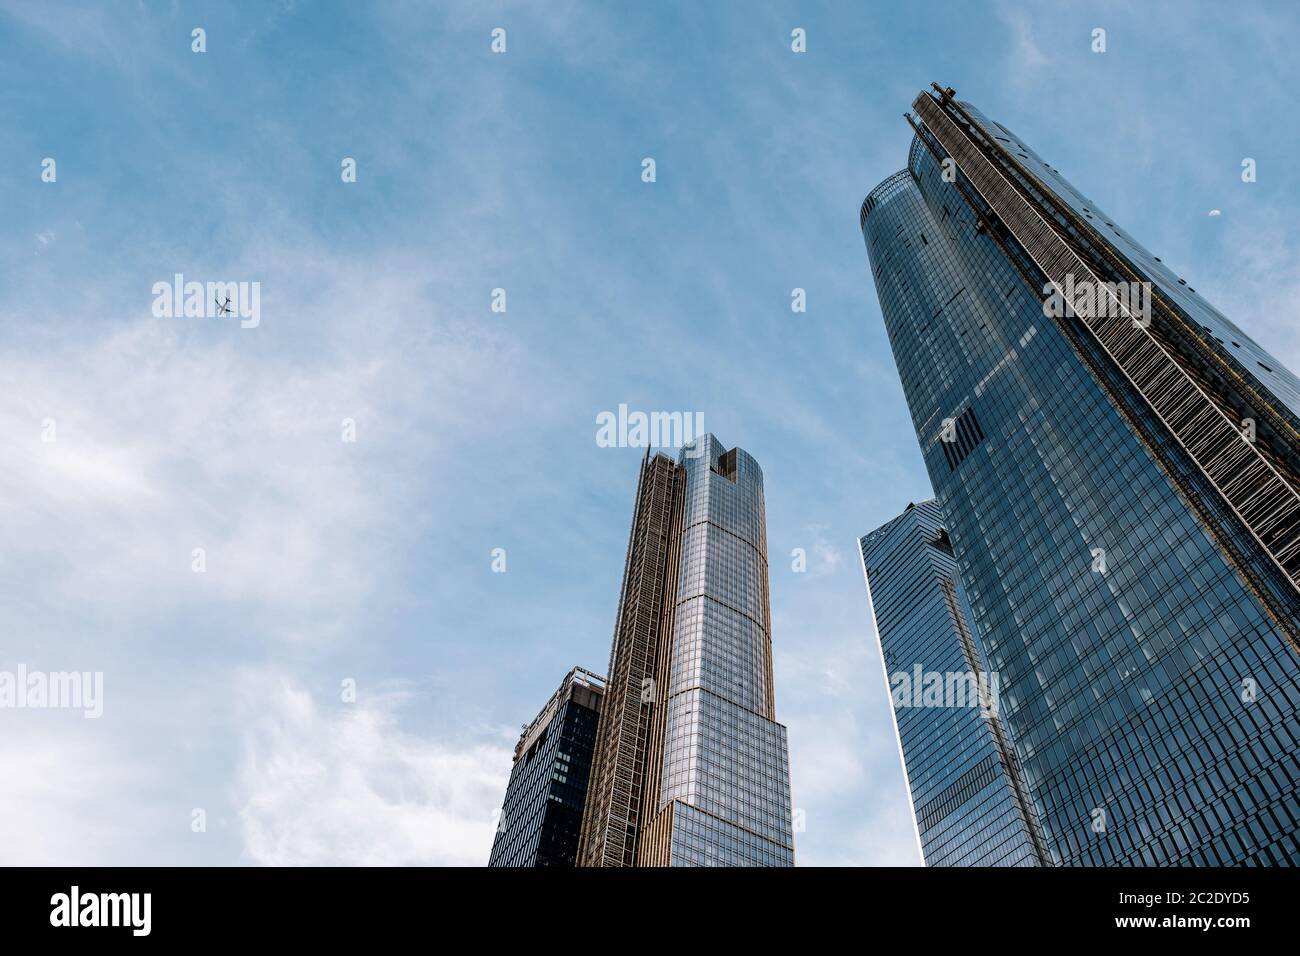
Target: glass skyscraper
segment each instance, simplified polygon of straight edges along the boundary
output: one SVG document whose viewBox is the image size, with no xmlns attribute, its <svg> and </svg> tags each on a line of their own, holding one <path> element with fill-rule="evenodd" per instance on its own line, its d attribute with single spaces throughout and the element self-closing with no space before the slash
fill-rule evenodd
<svg viewBox="0 0 1300 956">
<path fill-rule="evenodd" d="M 535 719 L 525 727 L 515 749 L 512 769 L 488 866 L 509 867 L 575 866 L 577 849 L 605 680 L 581 668 L 572 669 Z"/>
<path fill-rule="evenodd" d="M 661 454 L 646 457 L 642 465 L 610 663 L 607 702 L 601 720 L 580 851 L 580 865 L 621 866 L 794 865 L 786 729 L 775 721 L 763 478 L 758 464 L 740 448 L 726 449 L 710 434 L 685 447 L 677 461 Z"/>
<path fill-rule="evenodd" d="M 923 860 L 928 866 L 1040 866 L 1048 859 L 1011 742 L 997 710 L 1000 690 L 998 675 L 991 675 L 974 634 L 947 531 L 935 501 L 918 503 L 859 541 L 870 605 L 879 642 Z"/>
<path fill-rule="evenodd" d="M 1001 679 L 1001 708 L 1052 863 L 1059 865 L 1290 864 L 1300 862 L 1300 490 L 1300 381 L 1007 129 L 938 87 L 917 97 L 908 167 L 882 182 L 862 203 L 860 221 L 896 363 L 984 654 Z"/>
</svg>

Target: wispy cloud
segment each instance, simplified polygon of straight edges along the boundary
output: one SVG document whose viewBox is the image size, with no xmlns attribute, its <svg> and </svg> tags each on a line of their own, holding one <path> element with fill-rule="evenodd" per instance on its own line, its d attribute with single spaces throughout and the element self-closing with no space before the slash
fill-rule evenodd
<svg viewBox="0 0 1300 956">
<path fill-rule="evenodd" d="M 1294 222 L 1289 212 L 1267 207 L 1240 220 L 1218 219 L 1228 226 L 1222 244 L 1222 258 L 1213 264 L 1200 289 L 1211 302 L 1233 304 L 1226 312 L 1231 319 L 1293 371 L 1300 367 L 1300 242 L 1295 239 Z"/>
<path fill-rule="evenodd" d="M 509 755 L 494 727 L 527 721 L 571 664 L 606 660 L 637 456 L 594 447 L 594 413 L 618 406 L 703 410 L 709 429 L 754 453 L 766 471 L 778 718 L 790 724 L 794 801 L 808 812 L 800 863 L 905 861 L 914 844 L 852 540 L 929 492 L 855 225 L 864 191 L 905 162 L 908 131 L 900 116 L 918 87 L 938 78 L 1015 128 L 1137 233 L 1204 267 L 1222 250 L 1179 217 L 1191 209 L 1199 227 L 1245 229 L 1224 261 L 1252 279 L 1249 303 L 1228 313 L 1294 364 L 1295 251 L 1284 239 L 1293 204 L 1278 189 L 1274 225 L 1225 195 L 1217 176 L 1261 140 L 1262 197 L 1296 133 L 1257 118 L 1285 103 L 1295 60 L 1261 15 L 1208 5 L 1148 28 L 1162 12 L 1115 3 L 1096 25 L 1079 5 L 968 4 L 801 7 L 810 52 L 791 54 L 787 12 L 568 4 L 465 4 L 241 5 L 205 10 L 209 53 L 190 53 L 188 8 L 132 7 L 113 17 L 81 4 L 0 4 L 12 43 L 0 69 L 11 96 L 1 251 L 24 264 L 0 287 L 0 571 L 9 586 L 0 613 L 7 652 L 38 667 L 102 666 L 109 680 L 105 719 L 73 727 L 31 714 L 29 738 L 5 742 L 23 778 L 0 798 L 0 830 L 23 860 L 63 862 L 484 862 Z M 150 284 L 181 270 L 193 278 L 261 280 L 263 321 L 257 330 L 149 316 Z M 437 693 L 336 705 L 327 690 L 344 675 L 427 678 Z M 1080 89 L 1104 106 L 1105 137 L 1061 121 Z M 63 759 L 86 767 L 93 803 L 57 782 Z M 1111 53 L 1087 53 L 1090 26 L 1110 27 Z M 1221 306 L 1244 288 L 1229 269 L 1212 296 Z M 194 839 L 187 822 L 192 806 L 209 809 L 209 832 Z M 490 29 L 509 29 L 509 54 L 489 53 Z M 659 159 L 659 183 L 639 182 L 643 156 Z M 58 158 L 58 184 L 38 180 L 43 156 Z M 509 574 L 489 571 L 494 546 L 508 548 Z M 342 157 L 358 158 L 359 182 L 340 183 Z M 509 313 L 488 311 L 493 288 L 508 289 Z M 807 548 L 809 573 L 791 572 L 789 550 Z M 1149 81 L 1186 66 L 1199 64 L 1179 85 Z M 789 311 L 794 286 L 807 290 L 808 313 Z M 356 421 L 357 443 L 341 441 L 342 419 Z M 1146 155 L 1161 174 L 1134 175 Z"/>
<path fill-rule="evenodd" d="M 488 857 L 510 764 L 510 749 L 494 742 L 458 747 L 403 731 L 400 722 L 401 695 L 362 696 L 355 704 L 321 704 L 283 674 L 249 674 L 242 689 L 247 726 L 244 736 L 244 754 L 235 789 L 244 851 L 250 861 L 266 865 L 481 865 Z"/>
<path fill-rule="evenodd" d="M 1030 86 L 1036 84 L 1040 78 L 1037 73 L 1053 61 L 1042 48 L 1036 27 L 1041 21 L 1041 11 L 1000 1 L 996 6 L 998 17 L 1004 27 L 1009 31 L 1011 46 L 1008 62 L 1011 81 L 1019 86 Z"/>
<path fill-rule="evenodd" d="M 10 710 L 2 715 L 6 730 L 0 736 L 0 766 L 4 766 L 5 784 L 0 790 L 0 862 L 7 866 L 105 866 L 119 862 L 131 852 L 129 832 L 141 833 L 147 808 L 124 798 L 131 789 L 131 777 L 140 769 L 116 747 L 105 747 L 98 728 L 78 715 L 46 712 L 18 717 Z M 108 806 L 114 818 L 111 825 L 101 813 Z"/>
</svg>

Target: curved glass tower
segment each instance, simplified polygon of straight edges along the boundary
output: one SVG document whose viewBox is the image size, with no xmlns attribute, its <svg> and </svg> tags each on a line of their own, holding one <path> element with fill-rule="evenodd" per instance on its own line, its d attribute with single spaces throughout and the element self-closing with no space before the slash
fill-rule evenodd
<svg viewBox="0 0 1300 956">
<path fill-rule="evenodd" d="M 860 220 L 888 333 L 922 450 L 987 660 L 1001 677 L 1001 705 L 1053 863 L 1065 865 L 1283 864 L 1300 862 L 1300 584 L 1300 382 L 1003 126 L 938 88 L 917 98 L 909 167 L 885 180 L 863 201 Z"/>
<path fill-rule="evenodd" d="M 738 447 L 728 451 L 710 434 L 683 452 L 681 463 L 685 471 L 684 506 L 677 549 L 678 575 L 663 699 L 663 767 L 655 816 L 651 819 L 644 861 L 652 865 L 793 865 L 786 729 L 775 721 L 763 475 L 754 459 Z"/>
<path fill-rule="evenodd" d="M 610 669 L 610 685 L 597 743 L 596 775 L 591 785 L 579 857 L 581 865 L 701 866 L 706 865 L 793 866 L 793 846 L 786 729 L 775 721 L 763 478 L 757 462 L 740 448 L 726 449 L 710 434 L 685 447 L 676 464 L 660 454 L 644 462 Z"/>
</svg>

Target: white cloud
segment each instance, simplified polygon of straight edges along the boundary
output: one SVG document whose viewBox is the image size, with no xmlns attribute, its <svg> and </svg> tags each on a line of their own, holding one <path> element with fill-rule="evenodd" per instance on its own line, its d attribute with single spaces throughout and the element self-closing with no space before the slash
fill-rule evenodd
<svg viewBox="0 0 1300 956">
<path fill-rule="evenodd" d="M 861 633 L 868 628 L 865 593 L 859 601 L 837 602 L 829 581 L 819 587 L 799 616 L 806 622 L 799 645 L 792 647 L 785 621 L 773 621 L 777 643 L 776 674 L 779 718 L 788 725 L 793 807 L 804 811 L 806 831 L 795 836 L 798 866 L 915 865 L 919 860 L 906 787 L 881 672 L 880 655 Z M 860 573 L 846 564 L 838 577 L 845 588 L 861 581 Z"/>
<path fill-rule="evenodd" d="M 139 804 L 121 798 L 135 776 L 135 768 L 114 748 L 107 747 L 96 721 L 85 721 L 78 715 L 57 715 L 71 719 L 52 722 L 50 711 L 37 712 L 25 720 L 13 711 L 0 712 L 6 731 L 0 735 L 0 765 L 3 769 L 4 785 L 0 787 L 0 861 L 9 866 L 82 866 L 113 865 L 128 862 L 122 840 L 123 833 L 140 825 Z"/>
<path fill-rule="evenodd" d="M 391 315 L 408 315 L 423 303 L 416 285 L 363 262 L 334 270 L 324 261 L 316 267 L 336 275 L 334 282 L 293 303 L 252 331 L 210 320 L 133 319 L 87 338 L 71 334 L 61 350 L 0 352 L 0 385 L 12 400 L 0 407 L 0 432 L 5 450 L 0 475 L 0 514 L 8 531 L 0 567 L 10 581 L 27 581 L 30 600 L 48 605 L 90 604 L 145 615 L 210 601 L 259 615 L 252 629 L 286 639 L 321 639 L 339 631 L 384 582 L 380 576 L 386 553 L 418 531 L 412 516 L 431 466 L 482 431 L 477 412 L 490 418 L 512 396 L 513 348 L 498 335 L 434 323 L 415 341 L 394 331 Z M 322 299 L 350 307 L 360 296 L 358 285 L 368 290 L 377 314 L 361 329 L 340 320 L 318 325 L 321 355 L 280 355 L 274 347 L 275 321 L 302 323 Z M 205 549 L 207 571 L 196 575 L 190 567 L 194 548 Z M 343 442 L 340 428 L 345 417 L 356 421 L 356 443 Z M 460 400 L 467 392 L 480 396 L 471 407 Z"/>
<path fill-rule="evenodd" d="M 806 526 L 805 531 L 811 544 L 806 573 L 813 578 L 834 575 L 842 563 L 844 555 L 843 551 L 832 543 L 829 526 L 824 524 Z"/>
<path fill-rule="evenodd" d="M 244 735 L 244 755 L 236 786 L 244 853 L 253 862 L 266 865 L 484 865 L 494 835 L 494 811 L 500 807 L 510 767 L 510 749 L 488 742 L 459 747 L 410 735 L 401 729 L 396 715 L 402 696 L 392 695 L 329 707 L 320 706 L 302 689 L 281 675 L 251 674 L 244 687 L 244 703 L 251 718 Z"/>
<path fill-rule="evenodd" d="M 856 816 L 858 823 L 854 825 L 855 813 L 841 811 L 829 823 L 836 828 L 833 839 L 825 841 L 815 854 L 802 854 L 799 865 L 820 866 L 920 866 L 921 860 L 914 825 L 906 804 L 876 792 L 863 801 L 861 814 Z M 811 820 L 808 827 L 815 826 Z M 799 854 L 797 839 L 796 850 Z"/>
<path fill-rule="evenodd" d="M 1040 47 L 1033 28 L 1031 17 L 1025 10 L 1000 4 L 998 10 L 999 17 L 1010 30 L 1013 46 L 1010 63 L 1013 81 L 1022 85 L 1031 81 L 1025 74 L 1038 70 L 1048 65 L 1050 60 Z"/>
<path fill-rule="evenodd" d="M 121 607 L 212 599 L 334 608 L 366 587 L 365 565 L 348 539 L 378 519 L 365 482 L 364 452 L 340 442 L 337 409 L 350 409 L 363 423 L 376 412 L 370 392 L 379 369 L 375 364 L 341 365 L 296 373 L 274 363 L 241 361 L 230 346 L 188 351 L 167 328 L 146 323 L 57 356 L 28 357 L 0 356 L 0 381 L 16 400 L 0 411 L 0 429 L 11 452 L 0 479 L 11 543 L 0 563 L 15 572 L 36 557 L 53 563 L 59 574 L 44 579 L 46 596 Z M 201 577 L 191 572 L 191 550 L 206 548 L 209 573 Z M 42 441 L 51 421 L 54 441 Z"/>
<path fill-rule="evenodd" d="M 1300 245 L 1291 238 L 1291 225 L 1283 214 L 1265 209 L 1243 221 L 1233 221 L 1223 257 L 1213 261 L 1201 290 L 1207 299 L 1220 307 L 1230 319 L 1293 371 L 1300 368 L 1300 305 Z"/>
</svg>

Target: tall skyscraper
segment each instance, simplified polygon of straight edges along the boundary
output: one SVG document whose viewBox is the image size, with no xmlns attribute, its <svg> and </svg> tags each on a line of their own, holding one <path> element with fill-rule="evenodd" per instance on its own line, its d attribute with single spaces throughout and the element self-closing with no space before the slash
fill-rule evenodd
<svg viewBox="0 0 1300 956">
<path fill-rule="evenodd" d="M 1300 863 L 1300 418 L 1300 381 L 1007 129 L 938 87 L 917 97 L 909 165 L 874 189 L 861 206 L 860 221 L 893 350 L 917 434 L 989 666 L 1001 675 L 1001 705 L 1052 860 L 1065 865 Z"/>
<path fill-rule="evenodd" d="M 726 449 L 710 434 L 685 447 L 677 462 L 662 454 L 646 455 L 641 468 L 610 663 L 606 704 L 601 719 L 579 855 L 580 866 L 794 865 L 786 729 L 775 721 L 763 480 L 759 465 L 740 448 Z"/>
<path fill-rule="evenodd" d="M 929 866 L 1040 866 L 1049 861 L 1009 735 L 998 713 L 1000 683 L 997 674 L 991 674 L 974 633 L 947 531 L 935 501 L 918 503 L 859 541 L 871 609 L 878 637 L 923 860 Z"/>
<path fill-rule="evenodd" d="M 515 867 L 574 866 L 604 689 L 604 679 L 577 666 L 566 677 L 532 723 L 525 727 L 515 748 L 513 765 L 488 866 Z"/>
</svg>

